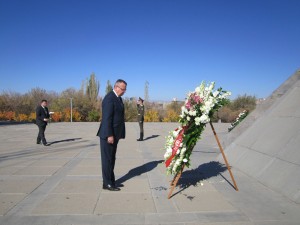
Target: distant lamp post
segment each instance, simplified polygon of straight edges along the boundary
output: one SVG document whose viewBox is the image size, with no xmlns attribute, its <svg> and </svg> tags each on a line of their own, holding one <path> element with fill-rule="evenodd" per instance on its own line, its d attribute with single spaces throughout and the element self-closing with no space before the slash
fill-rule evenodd
<svg viewBox="0 0 300 225">
<path fill-rule="evenodd" d="M 70 115 L 71 113 L 70 119 L 71 124 L 72 122 L 72 106 L 73 108 L 72 103 L 73 98 L 70 98 L 70 109 L 71 107 Z"/>
</svg>

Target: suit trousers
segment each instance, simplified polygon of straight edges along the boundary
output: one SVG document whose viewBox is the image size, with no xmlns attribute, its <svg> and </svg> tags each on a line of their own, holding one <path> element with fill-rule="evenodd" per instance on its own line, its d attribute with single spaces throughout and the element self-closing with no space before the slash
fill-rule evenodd
<svg viewBox="0 0 300 225">
<path fill-rule="evenodd" d="M 100 138 L 100 147 L 101 157 L 102 169 L 103 185 L 110 185 L 114 186 L 115 184 L 115 179 L 114 170 L 116 158 L 116 154 L 117 150 L 118 140 L 116 140 L 115 139 L 114 144 L 109 144 L 107 141 L 107 139 L 104 139 Z"/>
<path fill-rule="evenodd" d="M 46 144 L 47 143 L 45 137 L 45 132 L 47 124 L 42 124 L 37 125 L 39 129 L 39 132 L 37 138 L 37 143 L 40 143 L 42 141 L 43 144 Z"/>
<path fill-rule="evenodd" d="M 142 121 L 139 122 L 140 128 L 140 133 L 143 134 L 144 134 L 144 122 Z"/>
<path fill-rule="evenodd" d="M 140 139 L 143 139 L 144 133 L 143 123 L 145 122 L 141 121 L 139 122 L 140 132 Z"/>
</svg>

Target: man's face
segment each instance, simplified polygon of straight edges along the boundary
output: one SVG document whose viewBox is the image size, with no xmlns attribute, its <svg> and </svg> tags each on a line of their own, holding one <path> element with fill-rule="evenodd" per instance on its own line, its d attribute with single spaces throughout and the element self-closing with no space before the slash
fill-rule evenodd
<svg viewBox="0 0 300 225">
<path fill-rule="evenodd" d="M 122 96 L 126 91 L 126 84 L 122 83 L 117 83 L 115 89 L 115 90 L 118 95 L 118 96 Z"/>
<path fill-rule="evenodd" d="M 44 101 L 40 104 L 44 107 L 48 106 L 47 105 L 47 102 Z"/>
</svg>

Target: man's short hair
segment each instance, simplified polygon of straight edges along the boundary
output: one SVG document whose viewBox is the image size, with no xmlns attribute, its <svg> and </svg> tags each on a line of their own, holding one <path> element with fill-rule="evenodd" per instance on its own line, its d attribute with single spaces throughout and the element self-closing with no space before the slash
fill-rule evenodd
<svg viewBox="0 0 300 225">
<path fill-rule="evenodd" d="M 42 102 L 40 103 L 46 102 L 48 101 L 44 99 L 40 101 Z"/>
<path fill-rule="evenodd" d="M 126 81 L 122 79 L 118 79 L 115 83 L 115 85 L 119 83 L 124 83 L 127 87 L 127 82 Z"/>
</svg>

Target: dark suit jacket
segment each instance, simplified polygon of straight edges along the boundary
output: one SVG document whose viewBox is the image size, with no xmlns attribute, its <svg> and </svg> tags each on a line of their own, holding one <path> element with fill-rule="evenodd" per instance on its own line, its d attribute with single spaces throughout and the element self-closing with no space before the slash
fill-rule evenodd
<svg viewBox="0 0 300 225">
<path fill-rule="evenodd" d="M 98 130 L 97 134 L 100 138 L 105 139 L 110 136 L 114 136 L 114 138 L 118 140 L 124 138 L 125 138 L 125 127 L 124 110 L 124 106 L 121 98 L 118 98 L 115 93 L 111 90 L 105 97 L 102 102 L 102 119 L 99 130 Z"/>
<path fill-rule="evenodd" d="M 47 122 L 43 120 L 46 118 L 47 119 L 51 118 L 50 117 L 49 111 L 47 107 L 43 108 L 40 104 L 36 109 L 36 124 L 39 125 L 47 125 Z"/>
</svg>

